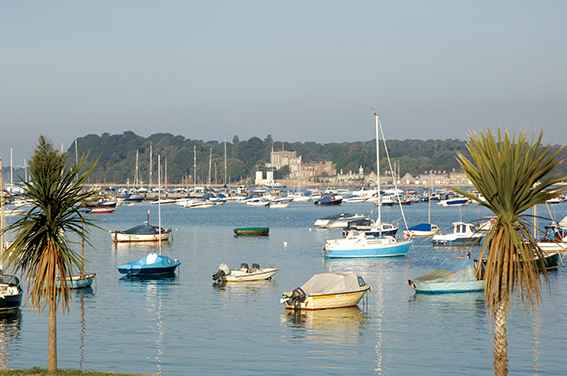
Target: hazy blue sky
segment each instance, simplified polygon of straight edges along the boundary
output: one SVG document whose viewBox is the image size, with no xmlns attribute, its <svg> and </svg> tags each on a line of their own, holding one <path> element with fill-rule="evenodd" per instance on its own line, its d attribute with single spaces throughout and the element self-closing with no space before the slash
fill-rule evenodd
<svg viewBox="0 0 567 376">
<path fill-rule="evenodd" d="M 162 131 L 192 139 L 230 141 L 235 134 L 242 140 L 271 134 L 274 140 L 328 142 L 361 141 L 374 138 L 372 106 L 378 110 L 387 139 L 467 139 L 467 132 L 497 125 L 516 133 L 521 128 L 544 131 L 546 142 L 567 144 L 567 1 L 357 1 L 94 1 L 4 1 L 0 3 L 0 154 L 7 166 L 12 146 L 15 166 L 23 164 L 22 154 L 29 157 L 40 132 L 66 148 L 77 138 L 88 134 L 119 133 L 130 130 L 144 137 Z"/>
</svg>

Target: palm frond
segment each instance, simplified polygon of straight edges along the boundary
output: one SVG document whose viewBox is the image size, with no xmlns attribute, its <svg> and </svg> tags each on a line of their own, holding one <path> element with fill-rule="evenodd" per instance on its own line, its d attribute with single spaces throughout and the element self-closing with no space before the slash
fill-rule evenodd
<svg viewBox="0 0 567 376">
<path fill-rule="evenodd" d="M 529 229 L 532 225 L 525 212 L 531 208 L 561 194 L 565 190 L 556 184 L 562 181 L 559 174 L 554 172 L 563 161 L 556 158 L 562 147 L 551 153 L 551 145 L 541 146 L 542 133 L 528 141 L 527 132 L 521 131 L 517 139 L 509 137 L 508 132 L 502 133 L 498 126 L 497 139 L 490 130 L 471 134 L 467 145 L 472 161 L 468 159 L 462 154 L 458 154 L 459 163 L 476 189 L 487 201 L 482 201 L 470 193 L 458 189 L 454 190 L 468 197 L 492 211 L 496 216 L 496 222 L 487 236 L 479 257 L 486 259 L 485 284 L 485 296 L 492 314 L 496 303 L 503 299 L 508 299 L 515 289 L 519 289 L 522 303 L 528 302 L 531 307 L 538 302 L 541 296 L 540 288 L 542 283 L 541 276 L 547 280 L 545 269 L 541 275 L 536 262 L 538 258 L 542 263 L 544 255 Z"/>
</svg>

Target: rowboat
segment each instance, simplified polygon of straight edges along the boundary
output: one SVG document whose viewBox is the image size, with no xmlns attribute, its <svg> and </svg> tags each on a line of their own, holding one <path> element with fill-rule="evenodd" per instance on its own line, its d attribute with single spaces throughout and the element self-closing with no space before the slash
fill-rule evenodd
<svg viewBox="0 0 567 376">
<path fill-rule="evenodd" d="M 316 310 L 340 308 L 353 307 L 357 305 L 367 291 L 372 289 L 366 283 L 362 277 L 352 272 L 347 272 L 337 273 L 328 273 L 316 274 L 303 285 L 290 292 L 285 292 L 279 302 L 285 305 L 285 309 L 304 310 Z"/>
<path fill-rule="evenodd" d="M 265 236 L 269 235 L 269 227 L 251 227 L 247 228 L 237 228 L 233 229 L 234 232 L 236 236 Z"/>
<path fill-rule="evenodd" d="M 408 284 L 414 288 L 417 293 L 437 294 L 448 293 L 461 293 L 482 291 L 484 288 L 484 280 L 480 280 L 476 278 L 476 273 L 477 263 L 473 260 L 469 258 L 461 258 L 455 257 L 443 261 L 437 269 L 429 273 L 411 280 L 408 280 Z"/>
<path fill-rule="evenodd" d="M 259 264 L 254 263 L 250 269 L 247 263 L 242 263 L 240 269 L 230 270 L 227 264 L 223 263 L 219 266 L 219 270 L 213 275 L 212 279 L 216 281 L 229 282 L 235 282 L 254 281 L 271 279 L 271 277 L 280 269 L 273 267 L 260 268 Z"/>
<path fill-rule="evenodd" d="M 89 273 L 91 274 L 86 274 L 82 276 L 80 275 L 74 275 L 66 278 L 68 287 L 72 289 L 77 289 L 86 288 L 92 286 L 94 280 L 96 276 L 96 273 Z M 56 281 L 56 287 L 60 289 L 62 284 L 59 277 Z"/>
</svg>

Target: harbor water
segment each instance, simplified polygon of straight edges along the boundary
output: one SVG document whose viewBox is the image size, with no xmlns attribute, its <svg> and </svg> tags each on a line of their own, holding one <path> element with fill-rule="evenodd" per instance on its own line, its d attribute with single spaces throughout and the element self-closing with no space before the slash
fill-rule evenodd
<svg viewBox="0 0 567 376">
<path fill-rule="evenodd" d="M 188 209 L 170 205 L 161 207 L 162 225 L 173 229 L 173 241 L 163 243 L 161 253 L 182 261 L 175 277 L 156 279 L 124 278 L 117 270 L 118 265 L 139 259 L 158 248 L 157 244 L 114 244 L 108 232 L 92 230 L 91 238 L 97 250 L 86 248 L 87 271 L 97 273 L 94 288 L 74 292 L 71 311 L 58 314 L 58 368 L 169 375 L 437 375 L 487 375 L 492 373 L 493 351 L 493 330 L 482 293 L 431 295 L 415 294 L 407 280 L 430 272 L 457 249 L 449 247 L 433 247 L 429 239 L 416 239 L 406 257 L 326 260 L 321 253 L 326 239 L 341 237 L 341 230 L 321 230 L 313 227 L 316 219 L 341 212 L 364 213 L 376 217 L 376 208 L 371 203 L 343 204 L 338 207 L 318 207 L 308 203 L 291 203 L 290 208 L 274 209 L 230 203 L 209 209 Z M 567 271 L 560 261 L 559 269 L 549 271 L 549 288 L 545 287 L 540 304 L 524 316 L 518 294 L 515 298 L 508 320 L 508 350 L 510 375 L 561 375 L 565 373 L 564 353 L 567 348 Z M 330 271 L 352 271 L 362 275 L 372 289 L 356 308 L 309 312 L 298 315 L 287 312 L 279 301 L 283 292 L 295 289 L 315 274 Z M 38 314 L 25 305 L 19 313 L 0 317 L 0 368 L 47 367 L 48 333 L 47 310 Z M 216 285 L 211 278 L 222 262 L 234 268 L 243 263 L 277 266 L 280 271 L 269 281 Z M 145 222 L 149 210 L 152 224 L 158 224 L 158 206 L 141 203 L 134 206 L 120 206 L 114 214 L 97 215 L 106 230 L 123 230 Z M 443 208 L 431 203 L 431 222 L 447 230 L 455 220 L 473 221 L 491 213 L 470 204 L 459 208 Z M 428 204 L 403 206 L 409 226 L 428 221 Z M 234 237 L 233 228 L 269 226 L 269 237 Z M 538 214 L 562 219 L 567 213 L 566 203 L 539 210 Z M 398 206 L 382 209 L 383 220 L 403 224 Z M 474 247 L 471 256 L 477 256 L 480 248 Z"/>
</svg>

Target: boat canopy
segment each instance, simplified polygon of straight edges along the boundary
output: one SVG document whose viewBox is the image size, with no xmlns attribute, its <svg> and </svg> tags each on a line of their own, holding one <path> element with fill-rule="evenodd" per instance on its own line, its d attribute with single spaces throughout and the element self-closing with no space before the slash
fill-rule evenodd
<svg viewBox="0 0 567 376">
<path fill-rule="evenodd" d="M 432 231 L 432 225 L 429 223 L 422 223 L 407 229 L 410 231 Z"/>
<path fill-rule="evenodd" d="M 156 230 L 154 227 L 146 225 L 139 225 L 130 229 L 120 232 L 124 234 L 147 235 L 152 235 L 156 234 Z"/>
<path fill-rule="evenodd" d="M 425 282 L 452 282 L 475 281 L 477 280 L 475 273 L 474 260 L 467 258 L 450 258 L 444 260 L 437 269 L 425 275 L 413 279 L 412 281 Z"/>
<path fill-rule="evenodd" d="M 360 291 L 361 289 L 358 276 L 355 273 L 349 272 L 343 273 L 330 273 L 316 274 L 300 288 L 308 295 L 317 294 L 335 294 L 349 292 Z M 364 287 L 364 283 L 362 280 L 363 285 Z"/>
</svg>

